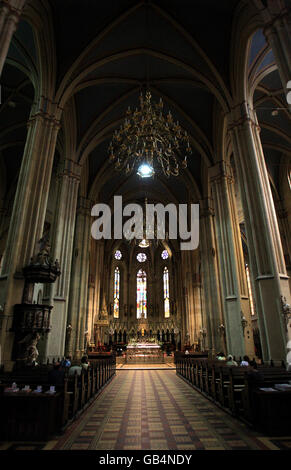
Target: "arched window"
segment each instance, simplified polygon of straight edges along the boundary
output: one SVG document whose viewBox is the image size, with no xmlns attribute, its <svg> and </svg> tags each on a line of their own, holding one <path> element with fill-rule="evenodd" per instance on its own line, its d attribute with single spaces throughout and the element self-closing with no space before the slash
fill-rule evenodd
<svg viewBox="0 0 291 470">
<path fill-rule="evenodd" d="M 116 267 L 114 274 L 114 318 L 119 318 L 119 307 L 120 289 L 120 271 L 118 267 Z"/>
<path fill-rule="evenodd" d="M 163 277 L 163 281 L 164 301 L 164 310 L 165 318 L 169 318 L 170 316 L 170 310 L 169 291 L 169 272 L 167 267 L 164 268 Z"/>
<path fill-rule="evenodd" d="M 137 318 L 147 318 L 147 279 L 146 272 L 140 269 L 137 274 Z"/>
</svg>

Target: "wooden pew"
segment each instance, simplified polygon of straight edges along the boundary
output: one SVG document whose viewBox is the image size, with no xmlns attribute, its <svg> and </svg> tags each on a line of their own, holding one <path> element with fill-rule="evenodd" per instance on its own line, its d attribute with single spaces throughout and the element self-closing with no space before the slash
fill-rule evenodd
<svg viewBox="0 0 291 470">
<path fill-rule="evenodd" d="M 291 380 L 291 372 L 287 372 L 286 370 L 281 367 L 276 368 L 274 367 L 266 367 L 258 369 L 262 376 L 262 380 L 254 380 L 256 376 L 248 374 L 248 371 L 245 371 L 244 378 L 244 388 L 242 391 L 242 400 L 243 416 L 247 422 L 252 424 L 257 420 L 255 419 L 256 413 L 254 402 L 254 392 L 260 388 L 272 388 L 276 384 L 285 383 L 289 383 Z"/>
<path fill-rule="evenodd" d="M 63 384 L 55 385 L 58 399 L 61 404 L 59 412 L 57 414 L 58 428 L 63 429 L 70 420 L 74 419 L 78 412 L 82 412 L 85 406 L 114 375 L 116 372 L 116 362 L 115 357 L 106 355 L 105 357 L 96 360 L 88 370 L 84 370 L 81 375 L 67 376 L 67 370 L 64 379 Z M 21 390 L 25 385 L 29 385 L 33 389 L 42 384 L 44 393 L 52 385 L 47 375 L 53 366 L 47 367 L 19 370 L 9 374 L 2 373 L 0 377 L 0 401 L 6 387 L 10 387 L 15 381 Z M 27 400 L 28 404 L 34 404 L 36 401 Z"/>
</svg>

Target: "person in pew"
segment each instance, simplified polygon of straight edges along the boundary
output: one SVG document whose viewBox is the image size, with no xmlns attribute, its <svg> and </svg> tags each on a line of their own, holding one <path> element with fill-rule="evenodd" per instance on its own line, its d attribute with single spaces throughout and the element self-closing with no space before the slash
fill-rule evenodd
<svg viewBox="0 0 291 470">
<path fill-rule="evenodd" d="M 252 358 L 254 359 L 249 361 L 249 365 L 255 369 L 257 369 L 257 364 L 255 358 Z"/>
<path fill-rule="evenodd" d="M 48 380 L 51 385 L 62 385 L 64 381 L 65 373 L 64 369 L 63 371 L 60 363 L 55 363 L 52 370 L 49 371 L 48 376 Z"/>
<path fill-rule="evenodd" d="M 223 352 L 219 352 L 216 357 L 217 360 L 226 360 L 225 354 Z"/>
<path fill-rule="evenodd" d="M 232 355 L 229 355 L 226 363 L 227 366 L 238 366 L 238 363 L 235 361 L 234 360 Z"/>
<path fill-rule="evenodd" d="M 85 370 L 87 370 L 89 366 L 88 358 L 87 356 L 83 356 L 81 360 L 81 367 Z"/>
<path fill-rule="evenodd" d="M 69 356 L 65 357 L 64 357 L 61 362 L 61 366 L 65 368 L 69 368 L 71 365 L 71 357 Z"/>
<path fill-rule="evenodd" d="M 246 367 L 250 365 L 250 360 L 248 356 L 246 354 L 243 358 L 243 359 L 240 364 L 240 366 L 244 366 Z"/>
<path fill-rule="evenodd" d="M 251 361 L 249 369 L 247 372 L 247 375 L 252 386 L 257 386 L 264 381 L 264 375 L 262 371 L 260 370 L 258 370 L 257 363 L 252 361 Z"/>
<path fill-rule="evenodd" d="M 77 375 L 80 376 L 82 372 L 83 369 L 81 365 L 79 365 L 75 364 L 77 365 L 72 365 L 69 369 L 68 375 L 70 376 L 74 376 L 77 371 Z"/>
</svg>

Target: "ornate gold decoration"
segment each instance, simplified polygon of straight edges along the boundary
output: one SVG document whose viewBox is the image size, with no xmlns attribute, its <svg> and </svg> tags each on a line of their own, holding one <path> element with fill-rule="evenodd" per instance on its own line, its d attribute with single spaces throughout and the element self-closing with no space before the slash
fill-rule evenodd
<svg viewBox="0 0 291 470">
<path fill-rule="evenodd" d="M 138 174 L 142 177 L 148 177 L 152 176 L 157 172 L 161 172 L 166 176 L 178 176 L 181 168 L 187 168 L 187 156 L 192 153 L 187 132 L 182 129 L 178 121 L 175 123 L 170 110 L 166 116 L 163 115 L 163 102 L 161 98 L 159 103 L 151 102 L 151 95 L 150 91 L 146 91 L 145 98 L 141 92 L 140 97 L 140 108 L 132 111 L 129 106 L 125 122 L 114 133 L 108 149 L 110 160 L 114 163 L 117 170 L 130 174 L 136 168 Z"/>
</svg>

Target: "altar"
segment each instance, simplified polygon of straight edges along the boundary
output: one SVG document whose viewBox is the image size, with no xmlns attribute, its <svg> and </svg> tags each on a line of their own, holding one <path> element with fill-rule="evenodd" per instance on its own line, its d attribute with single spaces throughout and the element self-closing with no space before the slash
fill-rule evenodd
<svg viewBox="0 0 291 470">
<path fill-rule="evenodd" d="M 164 355 L 159 344 L 154 343 L 139 342 L 137 343 L 132 343 L 127 346 L 126 355 L 126 363 L 131 364 L 149 363 L 147 364 L 156 363 L 164 363 Z"/>
</svg>

